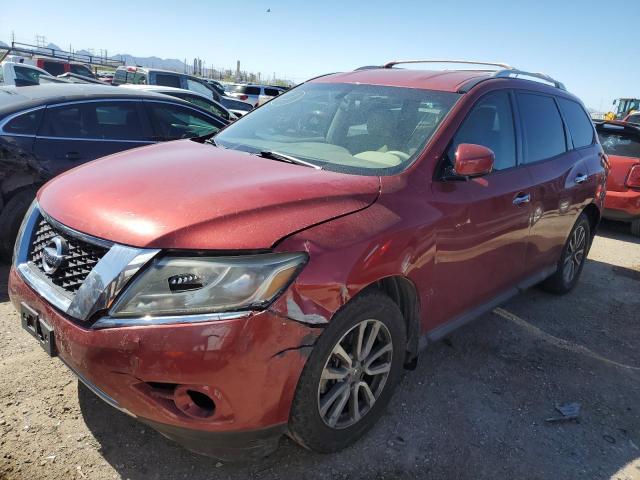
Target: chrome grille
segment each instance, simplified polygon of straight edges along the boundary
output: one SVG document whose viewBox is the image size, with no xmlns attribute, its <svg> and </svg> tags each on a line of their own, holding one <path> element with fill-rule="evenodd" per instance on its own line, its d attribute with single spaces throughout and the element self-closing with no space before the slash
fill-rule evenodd
<svg viewBox="0 0 640 480">
<path fill-rule="evenodd" d="M 48 277 L 53 284 L 70 293 L 75 293 L 98 262 L 107 252 L 107 248 L 91 244 L 57 230 L 45 219 L 41 217 L 33 234 L 28 256 L 30 261 L 43 273 Z M 68 252 L 62 265 L 52 273 L 46 273 L 43 264 L 43 250 L 50 240 L 57 236 L 62 237 L 68 245 Z"/>
</svg>

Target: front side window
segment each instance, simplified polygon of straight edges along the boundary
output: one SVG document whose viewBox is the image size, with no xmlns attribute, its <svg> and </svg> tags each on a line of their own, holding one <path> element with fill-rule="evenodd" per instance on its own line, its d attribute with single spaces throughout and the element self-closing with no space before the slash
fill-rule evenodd
<svg viewBox="0 0 640 480">
<path fill-rule="evenodd" d="M 472 109 L 455 135 L 451 146 L 448 152 L 449 159 L 453 159 L 458 145 L 465 143 L 482 145 L 492 150 L 495 155 L 494 170 L 502 170 L 516 166 L 516 146 L 511 101 L 507 92 L 499 92 L 490 94 L 482 98 Z"/>
<path fill-rule="evenodd" d="M 221 117 L 227 120 L 229 119 L 229 112 L 221 108 L 216 104 L 201 97 L 194 95 L 175 95 L 179 98 L 181 98 L 191 103 L 212 113 L 217 116 Z"/>
<path fill-rule="evenodd" d="M 115 102 L 113 103 L 93 103 L 87 104 L 87 109 L 90 109 L 89 116 L 92 117 L 95 111 L 95 122 L 91 122 L 91 127 L 87 134 L 92 138 L 97 138 L 121 140 L 139 140 L 143 139 L 142 125 L 138 111 L 134 102 Z"/>
<path fill-rule="evenodd" d="M 305 84 L 278 96 L 251 114 L 228 127 L 216 137 L 216 143 L 225 147 L 251 152 L 272 151 L 296 157 L 318 165 L 328 170 L 368 175 L 388 175 L 404 170 L 416 158 L 460 95 L 455 93 L 409 88 L 354 84 L 320 83 Z"/>
<path fill-rule="evenodd" d="M 8 134 L 31 135 L 36 135 L 44 109 L 41 108 L 18 116 L 13 119 L 6 124 L 3 129 L 3 133 Z"/>
<path fill-rule="evenodd" d="M 593 144 L 594 135 L 594 131 L 592 122 L 580 104 L 571 100 L 562 98 L 558 98 L 558 102 L 566 121 L 575 148 L 579 148 Z"/>
<path fill-rule="evenodd" d="M 526 93 L 518 93 L 517 97 L 523 132 L 525 156 L 524 163 L 530 163 L 550 158 L 565 152 L 566 148 L 566 143 L 563 123 L 554 99 L 549 96 Z"/>
<path fill-rule="evenodd" d="M 197 81 L 187 78 L 187 89 L 204 95 L 208 98 L 213 98 L 213 92 L 207 87 L 201 83 Z"/>
<path fill-rule="evenodd" d="M 598 135 L 603 148 L 606 154 L 610 155 L 630 157 L 640 158 L 640 136 L 632 136 L 621 131 L 619 132 L 610 132 L 598 131 Z"/>
<path fill-rule="evenodd" d="M 197 137 L 217 132 L 221 128 L 215 122 L 192 109 L 177 105 L 154 103 L 149 103 L 148 106 L 154 130 L 161 140 L 173 140 Z"/>
<path fill-rule="evenodd" d="M 73 64 L 71 64 L 70 69 L 72 73 L 88 77 L 94 77 L 94 75 L 90 69 L 83 65 Z"/>
</svg>

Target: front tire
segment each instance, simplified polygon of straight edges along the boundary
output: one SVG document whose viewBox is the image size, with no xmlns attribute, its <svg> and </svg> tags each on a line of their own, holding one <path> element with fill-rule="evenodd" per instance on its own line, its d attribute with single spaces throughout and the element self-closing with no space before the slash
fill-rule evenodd
<svg viewBox="0 0 640 480">
<path fill-rule="evenodd" d="M 398 307 L 389 297 L 380 292 L 373 291 L 358 296 L 342 308 L 334 317 L 319 339 L 300 377 L 292 407 L 289 424 L 289 434 L 297 443 L 310 450 L 321 453 L 328 453 L 340 450 L 353 443 L 375 424 L 390 399 L 401 376 L 406 344 L 406 335 L 403 316 Z"/>
<path fill-rule="evenodd" d="M 586 215 L 582 213 L 574 225 L 562 251 L 562 255 L 555 273 L 544 281 L 541 285 L 545 290 L 559 295 L 567 293 L 573 289 L 577 283 L 583 269 L 591 243 L 591 229 L 589 221 Z"/>
</svg>

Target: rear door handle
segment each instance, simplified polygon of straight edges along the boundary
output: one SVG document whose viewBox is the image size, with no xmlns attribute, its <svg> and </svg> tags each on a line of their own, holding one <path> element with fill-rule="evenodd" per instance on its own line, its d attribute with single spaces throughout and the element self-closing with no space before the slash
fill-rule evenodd
<svg viewBox="0 0 640 480">
<path fill-rule="evenodd" d="M 586 182 L 588 178 L 588 176 L 583 174 L 580 174 L 575 177 L 574 181 L 576 184 L 580 184 Z"/>
<path fill-rule="evenodd" d="M 69 160 L 77 160 L 81 158 L 81 156 L 79 152 L 78 152 L 72 151 L 74 152 L 68 152 L 65 154 L 65 158 Z"/>
<path fill-rule="evenodd" d="M 519 205 L 523 204 L 528 203 L 530 202 L 531 198 L 530 194 L 526 194 L 521 192 L 513 199 L 513 204 L 515 205 Z"/>
</svg>

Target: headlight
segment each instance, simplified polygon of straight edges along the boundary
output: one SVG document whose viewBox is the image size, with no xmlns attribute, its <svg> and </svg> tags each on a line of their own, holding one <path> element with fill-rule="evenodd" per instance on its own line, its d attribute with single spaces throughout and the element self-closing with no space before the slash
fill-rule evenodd
<svg viewBox="0 0 640 480">
<path fill-rule="evenodd" d="M 307 260 L 306 253 L 278 253 L 237 256 L 231 257 L 166 257 L 155 260 L 124 292 L 112 307 L 109 313 L 111 317 L 154 316 L 195 314 L 263 308 L 276 298 L 289 284 Z"/>
</svg>

